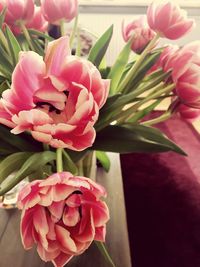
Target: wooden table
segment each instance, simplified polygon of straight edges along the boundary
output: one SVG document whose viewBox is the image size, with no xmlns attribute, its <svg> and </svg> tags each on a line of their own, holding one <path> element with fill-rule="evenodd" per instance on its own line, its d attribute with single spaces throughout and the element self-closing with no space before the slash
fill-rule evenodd
<svg viewBox="0 0 200 267">
<path fill-rule="evenodd" d="M 106 246 L 107 246 L 109 252 L 115 263 L 116 267 L 131 267 L 131 263 L 128 238 L 125 209 L 121 171 L 119 157 L 117 154 L 109 153 L 112 164 L 109 173 L 105 173 L 102 168 L 98 168 L 96 176 L 97 181 L 106 187 L 108 194 L 107 203 L 109 207 L 111 218 L 107 226 Z M 41 261 L 34 248 L 28 251 L 24 250 L 21 244 L 19 229 L 20 217 L 20 213 L 17 209 L 9 210 L 0 209 L 0 267 L 51 267 L 54 265 L 50 262 L 46 263 Z M 80 256 L 74 258 L 65 266 L 70 267 L 110 267 L 101 254 L 94 243 L 85 253 Z M 93 260 L 91 260 L 91 255 Z"/>
</svg>

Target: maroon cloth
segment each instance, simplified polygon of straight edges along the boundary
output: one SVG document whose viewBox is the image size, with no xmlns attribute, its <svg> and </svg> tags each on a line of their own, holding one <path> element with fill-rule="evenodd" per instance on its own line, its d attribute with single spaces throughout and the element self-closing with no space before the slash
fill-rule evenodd
<svg viewBox="0 0 200 267">
<path fill-rule="evenodd" d="M 124 155 L 121 156 L 123 177 L 127 211 L 131 250 L 132 253 L 133 267 L 200 267 L 200 136 L 190 124 L 178 118 L 173 118 L 157 126 L 171 139 L 172 139 L 183 148 L 188 155 L 187 158 L 172 152 L 154 154 L 136 153 Z"/>
</svg>

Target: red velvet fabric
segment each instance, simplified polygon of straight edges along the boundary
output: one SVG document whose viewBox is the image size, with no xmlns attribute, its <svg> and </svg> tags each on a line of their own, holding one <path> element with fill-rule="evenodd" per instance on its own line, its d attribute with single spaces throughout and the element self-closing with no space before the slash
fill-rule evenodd
<svg viewBox="0 0 200 267">
<path fill-rule="evenodd" d="M 191 125 L 177 117 L 175 117 L 167 121 L 158 125 L 158 128 L 162 129 L 169 138 L 172 139 L 184 149 L 188 156 L 184 157 L 172 152 L 152 154 L 138 153 L 123 155 L 121 157 L 128 222 L 129 233 L 133 264 L 133 267 L 200 267 L 200 136 Z"/>
</svg>

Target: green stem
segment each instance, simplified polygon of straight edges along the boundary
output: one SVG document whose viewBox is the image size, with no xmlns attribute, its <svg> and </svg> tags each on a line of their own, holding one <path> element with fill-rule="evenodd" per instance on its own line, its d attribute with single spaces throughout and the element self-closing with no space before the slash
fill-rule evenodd
<svg viewBox="0 0 200 267">
<path fill-rule="evenodd" d="M 80 57 L 81 55 L 81 46 L 80 33 L 78 29 L 77 34 L 77 41 L 76 52 L 76 56 Z"/>
<path fill-rule="evenodd" d="M 149 43 L 135 63 L 126 76 L 122 82 L 119 86 L 119 91 L 124 91 L 129 83 L 130 81 L 136 73 L 141 64 L 148 53 L 154 46 L 157 41 L 159 38 L 160 37 L 159 34 L 156 34 L 155 36 Z"/>
<path fill-rule="evenodd" d="M 65 30 L 65 20 L 61 19 L 60 22 L 60 30 L 61 36 L 65 36 L 66 35 Z"/>
<path fill-rule="evenodd" d="M 43 147 L 44 151 L 49 151 L 49 145 L 44 143 L 43 142 Z"/>
<path fill-rule="evenodd" d="M 78 175 L 80 176 L 84 176 L 83 164 L 83 160 L 82 159 L 80 160 L 76 163 L 78 170 Z"/>
<path fill-rule="evenodd" d="M 170 118 L 172 114 L 170 111 L 167 111 L 160 116 L 154 119 L 147 121 L 143 122 L 142 125 L 149 126 L 162 122 Z"/>
<path fill-rule="evenodd" d="M 35 49 L 32 43 L 31 38 L 28 31 L 26 27 L 22 21 L 19 21 L 19 24 L 22 30 L 22 32 L 23 32 L 28 44 L 32 51 L 35 51 Z"/>
<path fill-rule="evenodd" d="M 72 31 L 70 35 L 70 40 L 69 41 L 71 49 L 72 47 L 73 41 L 77 30 L 78 22 L 78 14 L 75 19 Z"/>
<path fill-rule="evenodd" d="M 63 167 L 62 154 L 62 148 L 58 148 L 56 151 L 56 160 L 57 172 L 62 172 L 63 171 Z"/>
</svg>

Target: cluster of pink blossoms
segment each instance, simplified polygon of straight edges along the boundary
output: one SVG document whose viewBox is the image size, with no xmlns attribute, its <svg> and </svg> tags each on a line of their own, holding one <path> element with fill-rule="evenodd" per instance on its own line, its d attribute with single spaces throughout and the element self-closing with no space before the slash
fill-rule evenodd
<svg viewBox="0 0 200 267">
<path fill-rule="evenodd" d="M 174 45 L 169 45 L 165 47 L 160 57 L 156 63 L 151 69 L 149 73 L 155 71 L 160 68 L 165 72 L 171 70 L 172 72 L 170 79 L 170 82 L 176 83 L 174 92 L 179 100 L 179 105 L 177 105 L 176 109 L 183 118 L 190 120 L 200 117 L 200 91 L 199 87 L 200 83 L 200 42 L 194 42 L 187 45 L 182 48 Z M 126 42 L 131 38 L 133 38 L 132 45 L 132 50 L 137 53 L 141 53 L 144 49 L 157 33 L 159 36 L 174 40 L 183 36 L 191 30 L 194 25 L 194 21 L 187 18 L 186 11 L 179 8 L 179 6 L 169 1 L 161 4 L 152 3 L 149 7 L 147 12 L 147 16 L 143 16 L 129 24 L 125 27 L 123 23 L 123 37 Z"/>
<path fill-rule="evenodd" d="M 19 34 L 21 32 L 21 28 L 20 23 L 23 23 L 26 27 L 30 29 L 34 29 L 42 32 L 46 31 L 49 23 L 56 25 L 62 20 L 66 21 L 70 21 L 77 15 L 78 9 L 78 0 L 61 0 L 57 1 L 49 0 L 41 0 L 41 6 L 37 6 L 34 4 L 34 0 L 0 0 L 0 13 L 5 7 L 6 9 L 5 18 L 5 22 L 12 30 L 15 34 Z"/>
<path fill-rule="evenodd" d="M 13 73 L 11 89 L 4 91 L 0 100 L 0 123 L 12 128 L 12 133 L 18 134 L 28 130 L 36 140 L 50 145 L 53 147 L 67 148 L 78 151 L 85 149 L 93 144 L 95 137 L 94 125 L 98 118 L 99 110 L 105 102 L 108 96 L 110 81 L 102 79 L 100 73 L 94 65 L 88 61 L 72 55 L 69 46 L 68 37 L 63 37 L 55 41 L 50 42 L 47 48 L 46 54 L 44 59 L 35 52 L 21 52 L 19 61 Z"/>
</svg>

